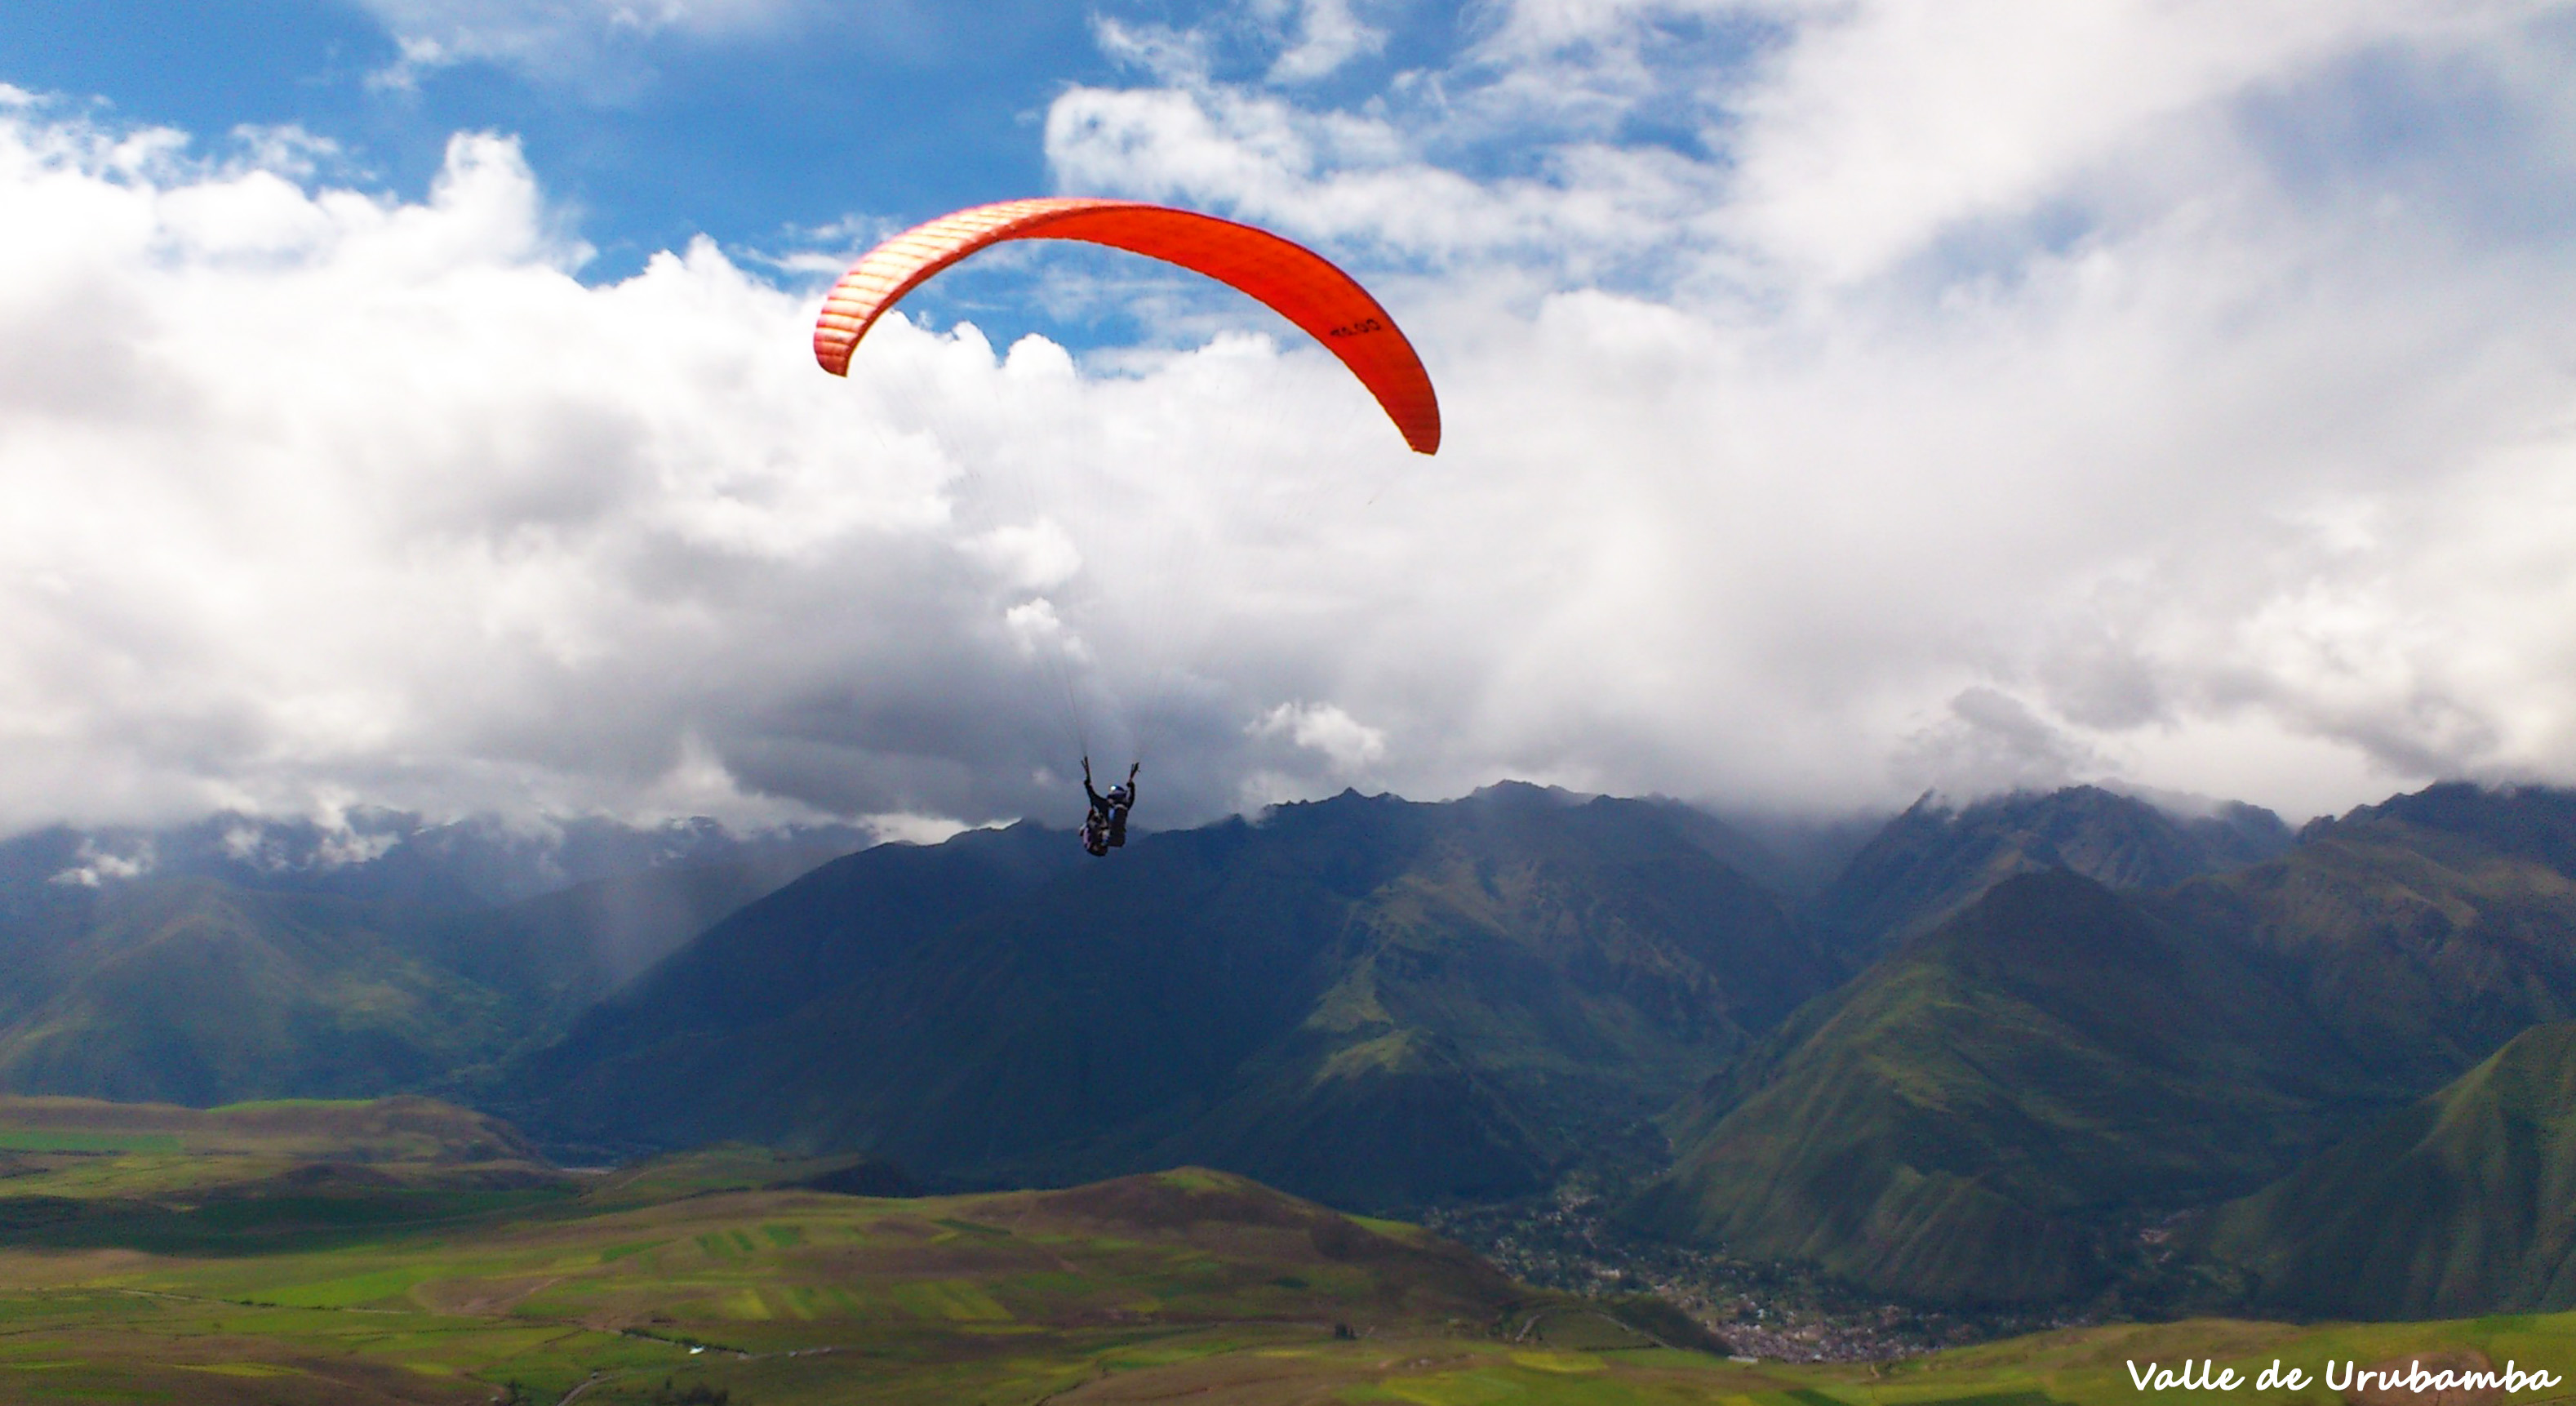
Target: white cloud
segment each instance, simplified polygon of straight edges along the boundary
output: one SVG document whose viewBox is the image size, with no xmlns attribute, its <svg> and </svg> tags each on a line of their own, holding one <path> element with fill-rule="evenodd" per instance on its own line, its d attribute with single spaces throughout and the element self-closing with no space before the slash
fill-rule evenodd
<svg viewBox="0 0 2576 1406">
<path fill-rule="evenodd" d="M 1568 3 L 1511 5 L 1460 68 L 1361 109 L 1329 110 L 1193 72 L 1154 88 L 1068 91 L 1050 115 L 1049 152 L 1066 184 L 1216 205 L 1345 250 L 1381 250 L 1436 272 L 1389 299 L 1433 353 L 1461 472 L 1443 536 L 1519 560 L 1513 568 L 1427 557 L 1434 581 L 1403 596 L 1439 627 L 1352 651 L 1385 672 L 1358 690 L 1342 656 L 1334 696 L 1399 717 L 1447 687 L 1445 748 L 1574 785 L 1853 797 L 1892 776 L 1968 788 L 2158 769 L 2206 789 L 2218 756 L 2294 806 L 2445 773 L 2576 776 L 2576 752 L 2554 721 L 2570 662 L 2536 638 L 2559 620 L 2557 559 L 2538 547 L 2571 525 L 2545 486 L 2567 468 L 2571 151 L 2542 5 L 2112 5 L 2044 15 L 2016 6 Z M 1625 117 L 1698 113 L 1709 154 L 1605 139 Z M 2351 522 L 2399 519 L 2418 529 L 2355 546 Z M 1698 26 L 1733 26 L 1738 58 L 1714 63 Z M 2297 771 L 2250 762 L 2255 736 Z M 1456 638 L 1480 602 L 1489 633 Z M 1444 749 L 1405 746 L 1414 769 Z"/>
<path fill-rule="evenodd" d="M 80 863 L 51 875 L 48 883 L 97 889 L 109 882 L 117 882 L 140 877 L 151 872 L 157 863 L 156 850 L 148 838 L 133 842 L 133 853 L 125 854 L 99 849 L 94 839 L 84 838 L 74 856 Z"/>
<path fill-rule="evenodd" d="M 309 180 L 327 170 L 336 173 L 346 165 L 346 155 L 338 142 L 311 132 L 295 123 L 269 125 L 245 124 L 234 127 L 232 136 L 242 155 L 232 165 L 236 172 L 258 172 L 299 180 Z"/>
<path fill-rule="evenodd" d="M 515 146 L 461 137 L 425 204 L 301 186 L 269 170 L 191 169 L 158 146 L 69 126 L 0 130 L 1 346 L 12 363 L 0 384 L 1 593 L 0 749 L 16 768 L 0 812 L 20 822 L 55 814 L 187 813 L 226 804 L 301 810 L 331 788 L 448 811 L 476 806 L 630 809 L 688 772 L 688 737 L 722 754 L 738 714 L 858 702 L 891 688 L 852 655 L 980 608 L 976 570 L 941 564 L 948 462 L 874 403 L 813 370 L 800 344 L 806 308 L 701 247 L 609 287 L 582 286 Z M 890 329 L 887 345 L 932 379 L 995 374 L 957 346 Z M 922 809 L 899 787 L 827 798 L 842 811 Z"/>
<path fill-rule="evenodd" d="M 905 813 L 892 813 L 863 817 L 860 823 L 869 830 L 877 843 L 899 843 L 919 845 L 937 845 L 972 827 L 949 818 Z"/>
<path fill-rule="evenodd" d="M 2062 728 L 2049 722 L 2021 700 L 1987 686 L 1972 686 L 1949 701 L 1947 715 L 1906 737 L 1898 750 L 1896 772 L 1910 783 L 1973 796 L 2021 790 L 2050 790 L 2106 773 L 2106 761 Z"/>
<path fill-rule="evenodd" d="M 1356 773 L 1384 759 L 1387 754 L 1387 735 L 1383 730 L 1366 725 L 1335 704 L 1279 703 L 1246 731 L 1252 736 L 1269 738 L 1284 737 L 1298 747 L 1315 752 L 1328 761 L 1338 773 Z"/>
<path fill-rule="evenodd" d="M 1385 32 L 1358 19 L 1350 0 L 1298 0 L 1294 7 L 1296 19 L 1296 39 L 1273 63 L 1268 73 L 1273 82 L 1304 83 L 1328 76 L 1353 59 L 1382 52 L 1386 39 Z M 1255 7 L 1276 18 L 1290 9 L 1285 0 L 1269 0 Z"/>
<path fill-rule="evenodd" d="M 1308 84 L 1335 74 L 1353 59 L 1383 52 L 1387 32 L 1362 20 L 1352 0 L 1245 0 L 1240 9 L 1220 7 L 1191 24 L 1177 25 L 1095 14 L 1091 22 L 1097 43 L 1107 58 L 1169 84 L 1205 85 L 1239 44 L 1266 55 L 1266 79 L 1273 84 Z"/>
<path fill-rule="evenodd" d="M 1442 261 L 1508 258 L 1561 268 L 1575 277 L 1672 247 L 1688 237 L 1695 208 L 1712 197 L 1715 176 L 1655 151 L 1632 152 L 1586 143 L 1552 153 L 1547 176 L 1484 180 L 1431 163 L 1393 120 L 1378 116 L 1307 112 L 1275 94 L 1198 86 L 1151 90 L 1071 89 L 1050 107 L 1045 132 L 1049 160 L 1063 186 L 1222 208 L 1303 238 L 1379 246 L 1402 256 Z"/>
<path fill-rule="evenodd" d="M 1450 71 L 1416 74 L 1352 109 L 1174 59 L 1126 89 L 1072 88 L 1048 112 L 1047 149 L 1064 186 L 1182 199 L 1273 223 L 1361 270 L 1426 352 L 1450 434 L 1437 459 L 1413 457 L 1327 353 L 1234 303 L 1196 305 L 1151 347 L 1090 356 L 888 319 L 839 382 L 808 359 L 810 304 L 702 244 L 600 285 L 513 143 L 465 135 L 425 200 L 335 187 L 336 153 L 253 135 L 233 159 L 197 159 L 177 133 L 116 131 L 0 106 L 0 824 L 326 808 L 351 795 L 404 809 L 864 816 L 889 835 L 1035 812 L 1068 821 L 1074 759 L 1144 755 L 1156 825 L 1364 780 L 1412 795 L 1453 794 L 1503 777 L 1825 810 L 2041 779 L 2110 777 L 2314 811 L 2443 773 L 2576 780 L 2566 541 L 2576 540 L 2576 166 L 2552 31 L 2498 10 L 2105 8 L 2040 51 L 2113 91 L 2080 118 L 1985 7 L 1580 5 L 1514 7 Z M 1690 141 L 1623 137 L 1622 114 L 1706 121 Z M 1905 154 L 1918 131 L 1957 151 L 1926 173 Z"/>
<path fill-rule="evenodd" d="M 395 39 L 400 58 L 373 80 L 380 86 L 408 90 L 429 72 L 466 61 L 498 63 L 549 78 L 614 85 L 633 76 L 604 61 L 617 50 L 667 33 L 709 38 L 769 29 L 807 7 L 807 0 L 355 0 L 381 22 Z"/>
<path fill-rule="evenodd" d="M 2193 168 L 2227 100 L 2256 88 L 2298 83 L 2322 63 L 2387 45 L 2456 42 L 2506 28 L 2540 8 L 2517 0 L 2386 0 L 2321 6 L 2294 0 L 2108 0 L 2072 5 L 2027 4 L 2019 0 L 1957 0 L 1937 6 L 1895 2 L 1808 8 L 1760 82 L 1733 104 L 1744 136 L 1735 149 L 1740 180 L 1724 223 L 1770 256 L 1810 266 L 1827 279 L 1866 277 L 1964 219 L 2021 213 L 2087 175 L 2117 187 L 2076 196 L 2161 198 L 2226 173 Z"/>
<path fill-rule="evenodd" d="M 1213 65 L 1211 37 L 1202 29 L 1184 28 L 1149 22 L 1124 22 L 1112 16 L 1094 16 L 1092 25 L 1095 42 L 1105 56 L 1121 66 L 1141 71 L 1164 83 L 1204 83 Z"/>
<path fill-rule="evenodd" d="M 1492 7 L 1496 18 L 1486 52 L 1525 60 L 1579 48 L 1628 50 L 1652 21 L 1671 18 L 1707 17 L 1742 11 L 1791 10 L 1796 6 L 1747 4 L 1740 0 L 1506 0 Z"/>
</svg>

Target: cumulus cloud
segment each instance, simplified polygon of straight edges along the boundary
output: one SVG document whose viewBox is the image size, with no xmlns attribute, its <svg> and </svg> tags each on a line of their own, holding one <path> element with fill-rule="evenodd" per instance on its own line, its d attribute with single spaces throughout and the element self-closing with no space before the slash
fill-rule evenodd
<svg viewBox="0 0 2576 1406">
<path fill-rule="evenodd" d="M 0 500 L 2 824 L 327 809 L 351 795 L 425 811 L 700 813 L 753 822 L 832 812 L 905 836 L 1047 809 L 1085 746 L 1158 756 L 1158 802 L 1175 820 L 1231 806 L 1245 723 L 1276 698 L 1281 655 L 1316 650 L 1373 585 L 1315 568 L 1318 537 L 1409 456 L 1327 357 L 1240 335 L 1097 377 L 1042 340 L 999 353 L 971 326 L 933 335 L 897 319 L 877 329 L 848 382 L 821 375 L 806 348 L 813 296 L 756 279 L 708 244 L 657 258 L 632 279 L 591 287 L 516 144 L 492 135 L 459 136 L 422 201 L 312 184 L 267 141 L 201 156 L 180 135 L 29 118 L 0 126 Z M 1247 597 L 1292 616 L 1284 642 L 1237 627 Z"/>
<path fill-rule="evenodd" d="M 2231 99 L 2258 89 L 2313 81 L 2320 67 L 2380 49 L 2441 49 L 2507 34 L 2542 8 L 2517 0 L 2381 0 L 2334 6 L 2218 0 L 2117 0 L 2099 4 L 2035 7 L 1999 0 L 1929 7 L 1895 3 L 1812 8 L 1762 78 L 1730 104 L 1742 124 L 1727 226 L 1769 256 L 1804 263 L 1826 279 L 1865 277 L 1966 219 L 2024 217 L 2051 199 L 2075 206 L 2077 215 L 2119 213 L 2081 208 L 2201 196 L 2230 175 L 2232 152 L 2203 153 Z"/>
<path fill-rule="evenodd" d="M 1320 754 L 1340 771 L 1353 774 L 1386 757 L 1387 739 L 1383 731 L 1360 722 L 1335 704 L 1281 703 L 1267 713 L 1248 730 L 1254 736 L 1287 738 L 1297 746 Z"/>
<path fill-rule="evenodd" d="M 7 500 L 4 749 L 17 781 L 0 803 L 10 819 L 186 813 L 222 805 L 297 810 L 336 790 L 443 812 L 481 807 L 990 812 L 1012 804 L 958 784 L 913 805 L 912 781 L 835 784 L 789 775 L 793 745 L 865 714 L 934 714 L 938 672 L 973 656 L 984 569 L 943 548 L 952 465 L 924 435 L 812 370 L 798 345 L 803 299 L 746 276 L 708 246 L 661 258 L 622 284 L 585 288 L 516 146 L 497 137 L 459 137 L 425 202 L 302 187 L 278 171 L 183 159 L 170 136 L 19 122 L 0 134 L 0 194 L 10 261 L 0 277 L 0 497 Z M 888 330 L 915 404 L 997 370 L 980 349 Z M 763 783 L 741 780 L 739 721 L 764 715 Z M 888 644 L 917 631 L 963 639 L 947 660 Z M 909 683 L 859 657 L 891 646 Z"/>
<path fill-rule="evenodd" d="M 2555 484 L 2570 468 L 2566 228 L 2572 213 L 2562 5 L 2108 5 L 2040 16 L 2023 7 L 1530 1 L 1510 6 L 1426 102 L 1420 85 L 1344 110 L 1190 72 L 1144 88 L 1072 90 L 1050 114 L 1049 153 L 1068 183 L 1225 207 L 1423 272 L 1397 305 L 1428 322 L 1458 452 L 1487 471 L 1454 505 L 1463 536 L 1531 544 L 1522 589 L 1485 595 L 1502 625 L 1483 649 L 1430 648 L 1478 705 L 1457 715 L 1494 758 L 1580 786 L 1695 773 L 1703 790 L 1867 789 L 1837 741 L 1870 737 L 1868 770 L 1962 790 L 2142 771 L 2207 791 L 2249 780 L 2286 808 L 2322 808 L 2429 775 L 2576 775 L 2557 717 L 2565 654 L 2548 640 L 2566 583 Z M 1623 121 L 1696 119 L 1703 147 L 1610 139 Z"/>
<path fill-rule="evenodd" d="M 888 319 L 841 383 L 807 358 L 812 299 L 702 243 L 604 284 L 512 141 L 465 134 L 421 199 L 345 187 L 330 154 L 279 133 L 242 133 L 226 151 L 0 103 L 0 824 L 322 808 L 348 796 L 410 809 L 857 817 L 897 835 L 1069 808 L 1076 761 L 1145 758 L 1155 824 L 1363 783 L 1428 797 L 1515 776 L 1577 788 L 1828 809 L 2069 779 L 2118 779 L 2313 813 L 2441 774 L 2576 780 L 2566 619 L 2576 604 L 2576 239 L 2563 11 L 2541 6 L 2105 6 L 2017 31 L 1984 6 L 1528 2 L 1504 8 L 1451 63 L 1343 108 L 1258 63 L 1233 77 L 1185 32 L 1151 34 L 1133 86 L 1068 89 L 1047 113 L 1047 153 L 1065 187 L 1185 200 L 1278 225 L 1360 270 L 1422 348 L 1442 391 L 1448 446 L 1412 457 L 1330 355 L 1237 303 L 1200 303 L 1188 335 L 1092 354 Z M 1271 7 L 1292 48 L 1331 6 Z"/>
</svg>

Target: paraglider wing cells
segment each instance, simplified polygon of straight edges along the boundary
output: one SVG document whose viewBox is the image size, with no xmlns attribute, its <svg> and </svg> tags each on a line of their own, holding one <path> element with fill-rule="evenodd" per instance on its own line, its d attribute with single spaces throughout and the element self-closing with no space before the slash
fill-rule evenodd
<svg viewBox="0 0 2576 1406">
<path fill-rule="evenodd" d="M 992 244 L 1015 239 L 1067 239 L 1105 245 L 1169 262 L 1224 282 L 1276 310 L 1331 350 L 1373 394 L 1415 452 L 1435 454 L 1442 434 L 1433 386 L 1415 351 L 1386 310 L 1351 277 L 1309 249 L 1257 228 L 1194 212 L 1137 202 L 1083 198 L 1045 198 L 991 204 L 953 213 L 893 237 L 868 253 L 842 277 L 825 302 L 813 336 L 816 357 L 825 370 L 845 376 L 857 344 L 883 312 L 940 270 Z"/>
</svg>

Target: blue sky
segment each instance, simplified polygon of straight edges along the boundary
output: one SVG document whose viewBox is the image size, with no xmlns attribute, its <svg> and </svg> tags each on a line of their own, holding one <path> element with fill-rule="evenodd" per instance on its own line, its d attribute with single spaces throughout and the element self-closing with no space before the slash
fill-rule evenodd
<svg viewBox="0 0 2576 1406">
<path fill-rule="evenodd" d="M 1278 21 L 1222 5 L 995 0 L 956 6 L 913 0 L 790 8 L 728 24 L 618 23 L 612 5 L 367 6 L 352 0 L 274 0 L 196 5 L 154 0 L 20 0 L 0 36 L 0 72 L 20 88 L 100 102 L 123 123 L 169 125 L 212 140 L 239 126 L 297 126 L 340 147 L 343 175 L 418 198 L 438 169 L 451 133 L 487 129 L 517 136 L 577 231 L 598 249 L 588 279 L 630 276 L 650 254 L 705 234 L 730 247 L 769 251 L 854 217 L 919 219 L 965 205 L 1054 189 L 1039 134 L 1049 106 L 1068 86 L 1112 84 L 1133 71 L 1096 42 L 1101 23 L 1208 27 L 1207 53 L 1219 73 L 1258 73 L 1276 58 Z M 1394 72 L 1440 67 L 1475 26 L 1453 6 L 1409 4 L 1388 9 L 1370 48 L 1308 91 L 1364 101 Z M 442 61 L 406 64 L 403 39 L 509 29 L 527 27 L 540 53 L 512 52 L 507 40 Z M 1640 138 L 1691 139 L 1638 116 Z M 1476 154 L 1485 165 L 1513 159 L 1507 150 Z"/>
<path fill-rule="evenodd" d="M 936 5 L 923 0 L 285 0 L 224 6 L 17 0 L 0 57 L 0 825 L 393 804 L 422 810 L 861 817 L 903 835 L 1059 810 L 1079 747 L 1154 751 L 1159 817 L 1177 823 L 1352 786 L 1445 796 L 1507 776 L 1746 807 L 1830 812 L 2085 779 L 2326 812 L 2442 776 L 2576 781 L 2566 620 L 2576 603 L 2576 7 L 2539 0 L 2354 1 L 1264 0 Z M 1005 250 L 940 279 L 873 335 L 846 383 L 815 371 L 803 345 L 822 285 L 875 236 L 960 205 L 1045 191 L 1162 199 L 1275 227 L 1361 274 L 1425 352 L 1450 426 L 1437 460 L 1408 456 L 1335 363 L 1262 311 L 1151 264 L 1093 251 Z"/>
<path fill-rule="evenodd" d="M 403 59 L 396 30 L 355 4 L 284 0 L 199 5 L 127 0 L 23 0 L 0 33 L 0 70 L 25 89 L 104 98 L 119 118 L 217 136 L 240 124 L 296 125 L 338 143 L 355 171 L 417 198 L 437 170 L 451 132 L 490 129 L 516 134 L 599 257 L 589 277 L 626 277 L 651 253 L 704 233 L 730 245 L 774 247 L 791 228 L 826 226 L 854 212 L 923 216 L 1048 185 L 1034 127 L 1062 85 L 1110 78 L 1081 7 L 1035 0 L 950 7 L 972 17 L 935 24 L 898 13 L 878 22 L 800 21 L 746 34 L 585 35 L 597 51 L 566 56 L 560 67 L 474 58 L 421 70 L 403 87 L 385 81 Z"/>
</svg>

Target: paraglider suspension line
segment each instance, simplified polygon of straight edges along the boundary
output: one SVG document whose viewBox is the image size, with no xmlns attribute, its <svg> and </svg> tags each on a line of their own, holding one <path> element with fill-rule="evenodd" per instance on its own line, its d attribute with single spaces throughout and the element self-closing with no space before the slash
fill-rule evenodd
<svg viewBox="0 0 2576 1406">
<path fill-rule="evenodd" d="M 1075 692 L 1072 687 L 1061 644 L 1050 652 L 1050 659 L 1063 696 L 1067 719 L 1073 733 L 1080 755 L 1087 757 L 1089 753 L 1087 730 Z"/>
</svg>

